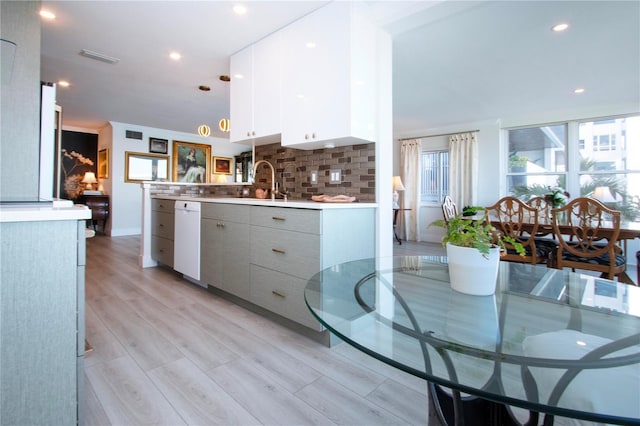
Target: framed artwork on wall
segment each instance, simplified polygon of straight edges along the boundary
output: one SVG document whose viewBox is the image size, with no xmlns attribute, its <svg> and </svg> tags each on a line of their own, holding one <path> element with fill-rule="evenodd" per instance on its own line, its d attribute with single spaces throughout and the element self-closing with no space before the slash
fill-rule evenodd
<svg viewBox="0 0 640 426">
<path fill-rule="evenodd" d="M 108 148 L 106 148 L 98 151 L 98 164 L 97 173 L 99 179 L 108 178 L 109 162 L 109 152 Z"/>
<path fill-rule="evenodd" d="M 59 156 L 60 160 L 59 193 L 61 198 L 71 200 L 76 200 L 81 197 L 86 187 L 82 180 L 86 172 L 90 172 L 97 173 L 96 166 L 98 158 L 98 135 L 86 133 L 62 130 L 62 135 Z"/>
<path fill-rule="evenodd" d="M 150 137 L 149 140 L 149 152 L 152 153 L 167 154 L 168 150 L 168 141 L 169 140 Z"/>
<path fill-rule="evenodd" d="M 232 168 L 233 159 L 226 157 L 213 157 L 213 174 L 220 174 L 231 175 L 233 167 Z"/>
<path fill-rule="evenodd" d="M 125 182 L 161 181 L 167 181 L 169 178 L 169 156 L 165 155 L 131 152 L 127 151 L 125 154 Z"/>
<path fill-rule="evenodd" d="M 173 140 L 173 181 L 178 182 L 201 183 L 207 183 L 210 181 L 211 161 L 211 146 L 204 144 L 199 144 Z"/>
</svg>

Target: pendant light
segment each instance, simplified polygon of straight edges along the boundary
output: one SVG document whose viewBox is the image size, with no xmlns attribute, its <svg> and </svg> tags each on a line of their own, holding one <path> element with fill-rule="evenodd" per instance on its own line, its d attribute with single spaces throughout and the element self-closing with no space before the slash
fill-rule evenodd
<svg viewBox="0 0 640 426">
<path fill-rule="evenodd" d="M 225 132 L 229 132 L 230 130 L 230 120 L 227 118 L 222 118 L 218 123 L 220 131 Z M 230 82 L 230 77 L 227 75 L 222 75 L 218 78 L 222 81 L 226 83 Z M 227 88 L 226 90 L 225 88 L 226 105 L 229 105 Z"/>
<path fill-rule="evenodd" d="M 211 130 L 209 126 L 205 124 L 203 124 L 199 126 L 197 130 L 199 135 L 203 137 L 207 137 L 211 135 Z M 205 85 L 199 85 L 198 89 L 203 92 L 208 92 L 211 90 L 209 86 Z"/>
</svg>

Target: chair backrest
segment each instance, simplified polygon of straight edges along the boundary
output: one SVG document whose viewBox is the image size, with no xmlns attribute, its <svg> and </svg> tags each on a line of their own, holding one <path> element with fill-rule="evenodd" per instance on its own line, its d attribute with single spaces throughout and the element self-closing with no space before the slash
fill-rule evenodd
<svg viewBox="0 0 640 426">
<path fill-rule="evenodd" d="M 452 218 L 458 215 L 457 208 L 451 197 L 447 195 L 444 199 L 442 205 L 442 211 L 444 220 L 447 222 Z"/>
<path fill-rule="evenodd" d="M 621 212 L 610 208 L 593 198 L 585 197 L 580 197 L 572 200 L 564 206 L 552 210 L 552 222 L 560 247 L 572 255 L 581 258 L 596 258 L 608 253 L 613 260 L 620 229 Z M 568 238 L 562 238 L 562 234 Z"/>
<path fill-rule="evenodd" d="M 512 237 L 524 247 L 527 253 L 524 257 L 516 254 L 514 248 L 509 244 L 504 242 L 508 252 L 502 256 L 503 260 L 508 260 L 520 262 L 527 262 L 536 263 L 546 261 L 546 257 L 538 253 L 534 236 L 538 231 L 538 213 L 537 209 L 524 203 L 524 202 L 513 196 L 505 196 L 493 205 L 485 208 L 485 220 L 489 223 L 496 227 L 497 231 L 504 235 Z"/>
<path fill-rule="evenodd" d="M 552 206 L 544 197 L 538 196 L 530 199 L 525 203 L 530 206 L 535 208 L 539 213 L 538 215 L 540 224 L 547 223 L 551 224 L 551 214 Z"/>
<path fill-rule="evenodd" d="M 528 200 L 526 203 L 528 205 L 535 208 L 538 212 L 538 221 L 539 225 L 551 225 L 552 220 L 551 217 L 551 211 L 553 207 L 545 198 L 540 196 L 536 196 Z M 545 236 L 551 234 L 555 239 L 555 234 L 547 228 L 546 230 L 540 231 L 535 235 L 539 237 Z"/>
</svg>

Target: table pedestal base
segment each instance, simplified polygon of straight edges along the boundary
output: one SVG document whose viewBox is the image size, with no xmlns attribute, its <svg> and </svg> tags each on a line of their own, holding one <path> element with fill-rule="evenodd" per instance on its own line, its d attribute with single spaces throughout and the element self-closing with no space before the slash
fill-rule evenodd
<svg viewBox="0 0 640 426">
<path fill-rule="evenodd" d="M 524 423 L 520 423 L 514 418 L 505 405 L 473 396 L 462 397 L 459 392 L 443 388 L 436 384 L 428 383 L 428 426 L 452 426 L 465 425 L 482 426 L 487 425 L 518 426 L 537 425 L 538 419 L 538 413 L 530 412 L 530 418 Z M 544 425 L 553 425 L 553 416 L 546 416 Z"/>
</svg>

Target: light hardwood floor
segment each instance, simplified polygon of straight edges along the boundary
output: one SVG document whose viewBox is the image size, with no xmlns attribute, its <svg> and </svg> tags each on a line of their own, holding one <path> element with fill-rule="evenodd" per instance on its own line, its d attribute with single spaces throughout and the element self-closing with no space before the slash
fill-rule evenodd
<svg viewBox="0 0 640 426">
<path fill-rule="evenodd" d="M 386 424 L 427 424 L 426 386 L 424 381 L 386 365 L 344 344 L 328 348 L 292 330 L 232 303 L 186 281 L 170 270 L 163 268 L 138 269 L 139 237 L 110 237 L 99 235 L 87 241 L 86 294 L 86 337 L 93 349 L 85 356 L 85 373 L 84 412 L 86 425 L 133 425 L 154 424 L 177 425 L 246 425 L 257 424 L 280 425 L 335 424 L 367 425 Z M 400 254 L 440 254 L 441 246 L 404 243 L 393 247 Z"/>
</svg>

